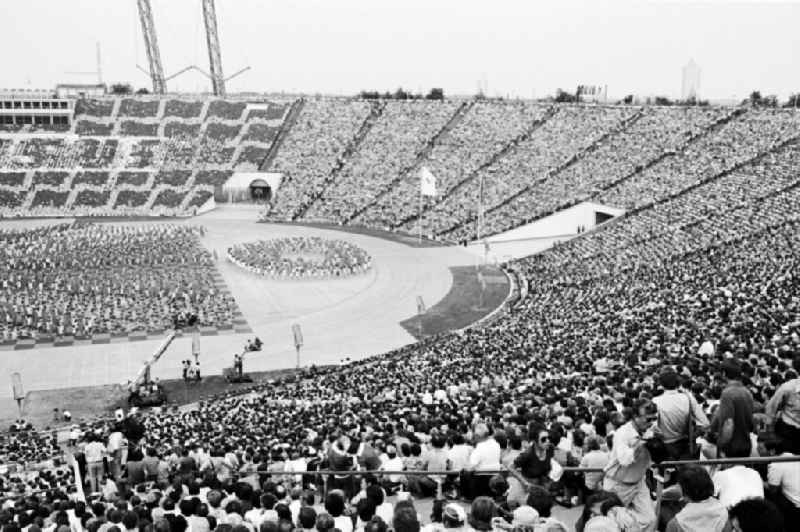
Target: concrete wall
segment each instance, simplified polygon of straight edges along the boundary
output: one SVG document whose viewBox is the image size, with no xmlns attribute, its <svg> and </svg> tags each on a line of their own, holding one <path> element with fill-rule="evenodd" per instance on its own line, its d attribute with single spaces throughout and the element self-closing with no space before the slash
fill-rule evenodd
<svg viewBox="0 0 800 532">
<path fill-rule="evenodd" d="M 489 248 L 487 259 L 491 262 L 501 262 L 514 258 L 519 258 L 543 251 L 551 247 L 556 243 L 569 240 L 578 235 L 578 226 L 584 227 L 586 232 L 596 227 L 596 213 L 603 213 L 615 217 L 624 214 L 624 210 L 591 202 L 583 202 L 526 225 L 492 236 L 488 238 Z M 482 256 L 486 253 L 483 241 L 477 241 L 468 245 L 468 250 L 473 253 Z"/>
</svg>

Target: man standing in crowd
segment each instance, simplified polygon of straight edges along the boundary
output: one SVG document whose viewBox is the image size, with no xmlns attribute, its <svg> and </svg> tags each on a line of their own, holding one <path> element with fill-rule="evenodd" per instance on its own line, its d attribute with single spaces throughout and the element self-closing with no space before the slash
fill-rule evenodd
<svg viewBox="0 0 800 532">
<path fill-rule="evenodd" d="M 767 489 L 770 497 L 776 504 L 783 514 L 787 530 L 800 530 L 800 462 L 777 462 L 768 464 Z M 797 456 L 790 449 L 790 441 L 783 440 L 778 443 L 777 451 L 781 457 Z"/>
<path fill-rule="evenodd" d="M 725 456 L 748 456 L 752 450 L 751 434 L 754 430 L 754 423 L 753 416 L 754 402 L 752 394 L 743 384 L 741 378 L 741 366 L 735 359 L 731 358 L 722 363 L 722 370 L 728 382 L 721 395 L 719 406 L 711 423 L 710 430 L 711 434 L 715 436 L 719 452 Z"/>
<path fill-rule="evenodd" d="M 789 450 L 795 454 L 800 454 L 800 377 L 786 381 L 778 388 L 767 404 L 765 409 L 769 422 L 774 425 L 775 434 L 789 445 Z M 793 361 L 794 370 L 800 374 L 800 355 L 796 355 Z"/>
<path fill-rule="evenodd" d="M 689 440 L 694 437 L 692 428 L 705 429 L 710 425 L 707 417 L 700 406 L 691 394 L 678 390 L 680 377 L 673 369 L 669 368 L 660 373 L 659 380 L 665 392 L 652 400 L 658 406 L 658 427 L 670 459 L 679 460 L 695 458 L 691 452 L 694 442 Z"/>
<path fill-rule="evenodd" d="M 104 463 L 103 461 L 106 449 L 102 442 L 100 437 L 93 434 L 89 438 L 89 442 L 84 448 L 84 454 L 87 466 L 87 474 L 91 489 L 93 493 L 100 492 L 104 474 Z"/>
<path fill-rule="evenodd" d="M 476 443 L 469 460 L 469 468 L 461 482 L 462 488 L 468 490 L 468 496 L 473 498 L 490 493 L 489 486 L 490 474 L 481 474 L 480 471 L 500 470 L 501 449 L 498 443 L 490 434 L 488 426 L 484 423 L 478 423 L 474 429 L 474 439 Z"/>
<path fill-rule="evenodd" d="M 656 523 L 655 508 L 645 481 L 645 475 L 652 462 L 650 454 L 646 446 L 646 439 L 652 436 L 654 425 L 658 419 L 657 407 L 652 401 L 645 399 L 638 399 L 634 401 L 629 421 L 614 432 L 613 445 L 603 484 L 604 490 L 615 493 L 632 514 L 642 532 L 652 532 Z"/>
</svg>

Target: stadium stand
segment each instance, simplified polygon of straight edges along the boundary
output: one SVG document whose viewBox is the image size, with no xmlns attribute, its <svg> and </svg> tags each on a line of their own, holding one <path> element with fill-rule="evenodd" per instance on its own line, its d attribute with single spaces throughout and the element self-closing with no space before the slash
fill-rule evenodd
<svg viewBox="0 0 800 532">
<path fill-rule="evenodd" d="M 76 104 L 74 134 L 31 135 L 26 132 L 9 133 L 0 137 L 0 183 L 4 199 L 0 216 L 53 215 L 75 214 L 108 216 L 137 214 L 170 215 L 193 212 L 201 198 L 209 199 L 231 175 L 234 168 L 251 171 L 257 169 L 268 154 L 291 104 L 259 101 L 250 110 L 246 101 L 128 98 L 84 99 Z M 192 173 L 198 173 L 199 179 L 195 185 Z M 164 185 L 171 187 L 168 192 L 161 189 Z M 104 205 L 98 203 L 103 198 L 108 199 Z"/>
<path fill-rule="evenodd" d="M 0 184 L 10 188 L 14 188 L 23 186 L 25 179 L 26 174 L 23 172 L 2 172 L 0 175 Z"/>
<path fill-rule="evenodd" d="M 340 220 L 347 217 L 351 212 L 370 200 L 390 183 L 413 166 L 419 153 L 440 131 L 446 127 L 460 108 L 456 103 L 422 101 L 386 105 L 356 150 L 350 155 L 333 182 L 332 186 L 307 214 L 307 218 Z"/>
<path fill-rule="evenodd" d="M 79 119 L 76 123 L 75 130 L 77 134 L 89 136 L 110 136 L 113 129 L 113 124 L 100 123 L 90 120 Z"/>
<path fill-rule="evenodd" d="M 119 108 L 118 116 L 148 118 L 154 118 L 157 114 L 159 106 L 159 100 L 142 100 L 130 98 L 123 98 Z"/>
<path fill-rule="evenodd" d="M 428 530 L 566 530 L 551 514 L 554 499 L 564 505 L 586 502 L 577 530 L 665 530 L 675 531 L 702 507 L 703 530 L 726 530 L 728 516 L 757 511 L 782 513 L 787 530 L 797 530 L 799 505 L 791 499 L 800 464 L 791 461 L 759 468 L 706 463 L 706 467 L 680 468 L 671 506 L 652 503 L 646 472 L 664 459 L 795 457 L 800 453 L 800 305 L 798 301 L 800 254 L 800 126 L 797 113 L 777 110 L 507 103 L 378 102 L 309 99 L 268 167 L 286 175 L 269 218 L 316 219 L 409 230 L 415 226 L 419 199 L 415 171 L 425 165 L 437 175 L 440 195 L 423 203 L 426 232 L 453 240 L 473 239 L 476 196 L 482 192 L 488 233 L 511 228 L 588 198 L 629 209 L 625 214 L 537 255 L 504 266 L 524 292 L 501 313 L 466 331 L 444 334 L 362 361 L 306 371 L 200 403 L 192 412 L 156 410 L 121 421 L 102 419 L 69 429 L 86 489 L 99 494 L 90 505 L 73 502 L 73 473 L 52 458 L 60 453 L 52 438 L 23 427 L 0 442 L 0 454 L 17 462 L 47 461 L 37 474 L 2 477 L 3 519 L 17 519 L 11 530 L 52 527 L 81 530 L 218 530 L 222 532 L 317 530 L 419 531 L 422 523 L 414 502 L 387 498 L 399 490 L 419 499 L 437 492 L 472 500 L 468 513 L 459 505 L 437 500 Z M 212 261 L 198 243 L 198 229 L 177 226 L 137 229 L 66 226 L 0 234 L 0 271 L 5 335 L 118 333 L 167 327 L 172 302 L 199 313 L 203 324 L 229 323 L 236 305 L 214 287 Z M 108 181 L 142 188 L 115 188 L 107 200 L 115 206 L 198 206 L 231 174 L 232 156 L 223 168 L 160 168 L 168 144 L 157 138 L 120 141 Z M 34 210 L 68 201 L 73 186 L 92 186 L 77 167 L 56 167 L 68 142 L 13 140 L 0 145 L 3 174 L 0 203 L 18 209 L 23 195 Z M 246 135 L 244 104 L 215 101 L 204 107 L 215 120 L 200 127 L 218 143 L 205 142 L 197 150 L 248 149 L 224 144 Z M 92 203 L 97 190 L 80 189 L 73 203 Z M 514 468 L 514 474 L 480 477 L 475 471 Z M 82 115 L 98 116 L 106 110 L 85 105 Z M 175 113 L 195 113 L 188 105 L 174 105 Z M 192 159 L 225 165 L 198 152 Z M 579 463 L 592 469 L 562 471 Z M 246 254 L 257 267 L 260 254 Z"/>
<path fill-rule="evenodd" d="M 269 170 L 284 173 L 284 181 L 287 185 L 281 192 L 281 200 L 273 206 L 272 216 L 283 219 L 291 218 L 294 213 L 302 209 L 315 191 L 329 178 L 339 162 L 340 156 L 370 115 L 374 108 L 364 101 L 346 102 L 338 100 L 317 99 L 306 101 L 296 123 L 289 132 Z"/>
<path fill-rule="evenodd" d="M 467 109 L 460 121 L 451 125 L 451 130 L 442 132 L 429 153 L 424 159 L 424 163 L 438 178 L 437 186 L 444 191 L 450 191 L 474 171 L 504 149 L 516 138 L 532 127 L 549 112 L 549 107 L 520 104 L 504 104 L 484 102 L 476 102 Z M 374 224 L 390 227 L 399 219 L 409 218 L 418 208 L 414 201 L 419 184 L 415 172 L 410 172 L 394 187 L 389 190 L 355 218 L 355 223 Z"/>
<path fill-rule="evenodd" d="M 76 173 L 72 180 L 73 187 L 79 184 L 85 184 L 97 187 L 103 187 L 107 186 L 110 175 L 108 172 L 102 171 L 96 172 L 80 172 Z"/>
<path fill-rule="evenodd" d="M 199 119 L 203 106 L 203 101 L 171 100 L 166 101 L 165 117 L 175 117 L 189 119 Z"/>
</svg>

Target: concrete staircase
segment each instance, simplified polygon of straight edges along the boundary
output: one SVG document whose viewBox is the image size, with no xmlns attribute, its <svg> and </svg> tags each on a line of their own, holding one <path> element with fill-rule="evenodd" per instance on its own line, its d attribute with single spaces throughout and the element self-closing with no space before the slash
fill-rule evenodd
<svg viewBox="0 0 800 532">
<path fill-rule="evenodd" d="M 318 199 L 322 197 L 327 189 L 335 180 L 351 156 L 357 152 L 362 142 L 373 126 L 382 114 L 386 104 L 383 102 L 379 102 L 373 104 L 368 114 L 355 134 L 344 148 L 330 172 L 308 201 L 301 204 L 292 216 L 292 221 L 304 216 L 309 209 Z"/>
<path fill-rule="evenodd" d="M 259 166 L 259 171 L 267 171 L 271 166 L 278 152 L 286 137 L 296 123 L 305 105 L 305 100 L 301 98 L 295 100 L 287 113 L 286 118 L 280 126 L 278 133 L 273 141 L 269 151 L 265 158 Z"/>
<path fill-rule="evenodd" d="M 118 188 L 114 188 L 111 192 L 108 203 L 106 205 L 107 208 L 113 208 L 116 202 L 118 196 L 121 190 Z"/>
<path fill-rule="evenodd" d="M 346 225 L 356 219 L 374 205 L 387 194 L 391 192 L 398 184 L 404 180 L 414 171 L 420 168 L 424 162 L 429 156 L 434 147 L 440 143 L 442 139 L 446 138 L 453 129 L 459 124 L 474 105 L 474 101 L 463 102 L 456 110 L 451 117 L 440 130 L 429 139 L 424 146 L 417 154 L 413 163 L 404 169 L 382 190 L 367 204 L 355 210 L 349 215 L 342 220 Z"/>
</svg>

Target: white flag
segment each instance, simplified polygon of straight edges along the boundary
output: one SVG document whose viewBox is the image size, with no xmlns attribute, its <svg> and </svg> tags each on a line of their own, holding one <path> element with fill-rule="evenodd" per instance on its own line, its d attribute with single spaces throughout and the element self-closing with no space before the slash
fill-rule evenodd
<svg viewBox="0 0 800 532">
<path fill-rule="evenodd" d="M 420 190 L 422 195 L 427 196 L 436 196 L 436 178 L 430 171 L 427 167 L 423 166 L 419 171 L 420 181 Z"/>
</svg>

